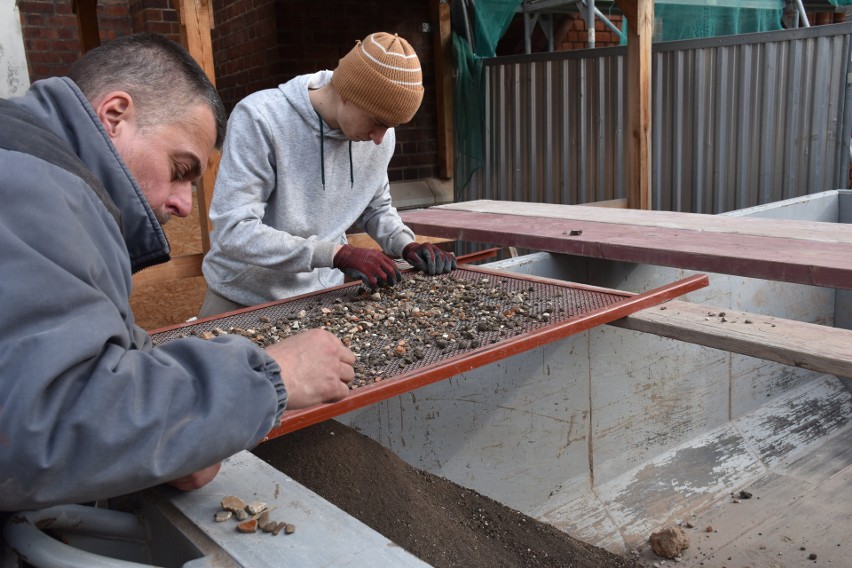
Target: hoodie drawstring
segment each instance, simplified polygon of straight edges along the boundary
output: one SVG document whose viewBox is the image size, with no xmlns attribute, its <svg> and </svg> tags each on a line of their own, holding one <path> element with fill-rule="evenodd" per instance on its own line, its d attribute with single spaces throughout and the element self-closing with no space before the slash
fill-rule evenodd
<svg viewBox="0 0 852 568">
<path fill-rule="evenodd" d="M 321 143 L 320 153 L 321 157 L 321 178 L 324 191 L 325 189 L 324 160 L 324 132 L 322 119 L 319 113 L 315 111 L 318 117 Z M 352 142 L 350 139 L 348 149 L 350 172 L 350 187 L 354 187 L 354 173 L 352 155 Z"/>
</svg>

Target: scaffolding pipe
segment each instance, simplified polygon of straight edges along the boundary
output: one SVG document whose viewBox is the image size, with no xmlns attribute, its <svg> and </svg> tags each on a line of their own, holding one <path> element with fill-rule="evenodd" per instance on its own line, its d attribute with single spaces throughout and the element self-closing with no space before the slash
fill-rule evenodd
<svg viewBox="0 0 852 568">
<path fill-rule="evenodd" d="M 801 22 L 803 22 L 803 27 L 810 27 L 809 21 L 805 11 L 804 5 L 802 0 L 796 0 L 796 3 L 800 17 Z"/>
</svg>

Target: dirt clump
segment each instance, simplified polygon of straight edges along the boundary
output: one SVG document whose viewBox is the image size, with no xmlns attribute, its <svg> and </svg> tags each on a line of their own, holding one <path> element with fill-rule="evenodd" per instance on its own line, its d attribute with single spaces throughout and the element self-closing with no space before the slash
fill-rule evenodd
<svg viewBox="0 0 852 568">
<path fill-rule="evenodd" d="M 639 568 L 641 564 L 578 540 L 550 525 L 538 521 L 487 497 L 437 476 L 414 468 L 385 447 L 353 429 L 333 420 L 324 422 L 268 441 L 253 449 L 254 454 L 429 564 L 439 568 L 559 567 L 592 568 Z"/>
</svg>

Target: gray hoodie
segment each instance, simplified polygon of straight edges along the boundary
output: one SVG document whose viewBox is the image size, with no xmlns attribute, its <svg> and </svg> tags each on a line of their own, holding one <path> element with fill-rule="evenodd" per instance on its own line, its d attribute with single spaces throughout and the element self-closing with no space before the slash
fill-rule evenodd
<svg viewBox="0 0 852 568">
<path fill-rule="evenodd" d="M 389 128 L 380 146 L 369 142 L 350 142 L 341 131 L 321 122 L 309 99 L 308 90 L 321 87 L 331 81 L 331 70 L 297 77 L 276 88 L 257 92 L 241 101 L 232 112 L 209 213 L 213 226 L 211 249 L 203 261 L 203 271 L 209 287 L 218 294 L 242 305 L 255 305 L 342 284 L 344 275 L 332 266 L 335 245 L 347 243 L 345 231 L 354 225 L 362 228 L 378 242 L 386 252 L 398 257 L 415 235 L 403 223 L 391 202 L 387 169 L 395 147 L 395 132 Z"/>
</svg>

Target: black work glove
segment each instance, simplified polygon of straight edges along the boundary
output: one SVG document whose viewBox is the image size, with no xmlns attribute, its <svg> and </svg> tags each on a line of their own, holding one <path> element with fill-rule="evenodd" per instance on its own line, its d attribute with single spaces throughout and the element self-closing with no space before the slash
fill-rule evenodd
<svg viewBox="0 0 852 568">
<path fill-rule="evenodd" d="M 450 272 L 456 268 L 456 260 L 454 256 L 431 243 L 421 243 L 413 242 L 405 246 L 402 254 L 404 259 L 415 268 L 431 275 L 446 273 Z"/>
<path fill-rule="evenodd" d="M 335 254 L 332 265 L 354 279 L 360 278 L 367 287 L 374 289 L 379 287 L 392 286 L 401 281 L 401 275 L 394 262 L 382 252 L 374 249 L 359 248 L 346 244 Z"/>
</svg>

